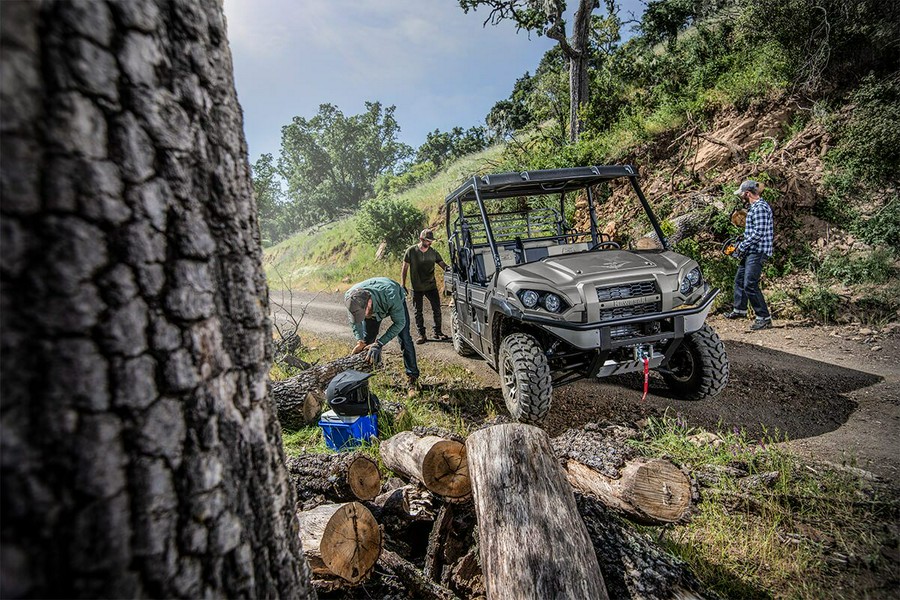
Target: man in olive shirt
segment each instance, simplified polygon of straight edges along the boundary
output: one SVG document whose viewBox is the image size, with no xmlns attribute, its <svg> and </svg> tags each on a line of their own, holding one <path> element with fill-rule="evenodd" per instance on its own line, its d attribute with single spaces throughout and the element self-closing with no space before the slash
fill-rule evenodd
<svg viewBox="0 0 900 600">
<path fill-rule="evenodd" d="M 417 344 L 421 344 L 427 341 L 424 322 L 423 307 L 423 298 L 428 298 L 432 309 L 434 324 L 434 339 L 444 341 L 450 339 L 442 333 L 441 303 L 434 271 L 436 264 L 446 271 L 448 267 L 436 250 L 432 247 L 434 236 L 432 229 L 424 229 L 419 235 L 419 244 L 409 247 L 404 257 L 401 276 L 401 285 L 406 289 L 407 274 L 409 273 L 413 290 L 413 302 L 415 321 L 418 333 Z"/>
</svg>

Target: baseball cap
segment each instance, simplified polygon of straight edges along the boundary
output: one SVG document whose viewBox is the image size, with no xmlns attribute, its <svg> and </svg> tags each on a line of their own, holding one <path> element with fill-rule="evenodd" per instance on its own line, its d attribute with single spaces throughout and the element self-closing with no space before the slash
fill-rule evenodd
<svg viewBox="0 0 900 600">
<path fill-rule="evenodd" d="M 345 294 L 345 305 L 350 313 L 354 324 L 360 324 L 364 322 L 366 315 L 366 310 L 370 296 L 369 292 L 362 288 L 353 288 Z"/>
<path fill-rule="evenodd" d="M 746 192 L 758 193 L 759 183 L 753 180 L 745 180 L 740 186 L 734 193 L 736 195 L 740 195 Z"/>
<path fill-rule="evenodd" d="M 427 228 L 422 230 L 419 236 L 420 239 L 435 240 L 434 235 L 432 230 Z"/>
</svg>

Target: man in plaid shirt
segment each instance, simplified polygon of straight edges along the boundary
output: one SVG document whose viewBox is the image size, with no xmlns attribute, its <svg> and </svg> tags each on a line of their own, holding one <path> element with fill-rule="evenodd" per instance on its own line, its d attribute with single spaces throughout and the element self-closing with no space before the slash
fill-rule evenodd
<svg viewBox="0 0 900 600">
<path fill-rule="evenodd" d="M 748 303 L 752 307 L 756 317 L 750 329 L 755 331 L 772 327 L 771 316 L 759 285 L 763 264 L 773 254 L 774 230 L 773 216 L 771 208 L 761 196 L 759 184 L 751 179 L 743 182 L 735 194 L 751 204 L 747 212 L 744 236 L 735 253 L 740 256 L 740 264 L 735 279 L 733 309 L 725 318 L 734 319 L 746 318 Z"/>
</svg>

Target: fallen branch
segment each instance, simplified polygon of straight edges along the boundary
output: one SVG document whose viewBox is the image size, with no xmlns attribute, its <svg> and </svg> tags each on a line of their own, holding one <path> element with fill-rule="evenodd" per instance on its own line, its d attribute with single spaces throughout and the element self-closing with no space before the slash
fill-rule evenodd
<svg viewBox="0 0 900 600">
<path fill-rule="evenodd" d="M 452 591 L 430 580 L 417 568 L 411 563 L 390 550 L 384 550 L 379 561 L 383 565 L 389 569 L 400 579 L 412 597 L 428 600 L 457 600 L 458 598 Z"/>
</svg>

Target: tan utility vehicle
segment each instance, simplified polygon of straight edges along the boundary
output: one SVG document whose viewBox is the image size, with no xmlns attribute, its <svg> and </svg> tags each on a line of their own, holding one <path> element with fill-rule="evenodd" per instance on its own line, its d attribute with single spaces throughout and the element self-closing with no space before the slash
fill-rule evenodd
<svg viewBox="0 0 900 600">
<path fill-rule="evenodd" d="M 452 295 L 452 331 L 455 350 L 463 356 L 480 356 L 499 372 L 505 402 L 514 419 L 540 424 L 550 411 L 553 388 L 584 378 L 594 378 L 650 369 L 660 372 L 674 395 L 688 400 L 716 396 L 727 384 L 729 367 L 724 347 L 714 330 L 704 322 L 719 289 L 710 289 L 696 261 L 672 251 L 637 181 L 637 171 L 628 165 L 584 167 L 475 176 L 446 197 L 445 210 L 452 266 L 445 279 L 447 292 Z M 625 249 L 598 230 L 594 197 L 616 179 L 627 179 L 657 239 L 650 249 Z M 585 201 L 589 231 L 573 230 L 576 199 Z"/>
</svg>

